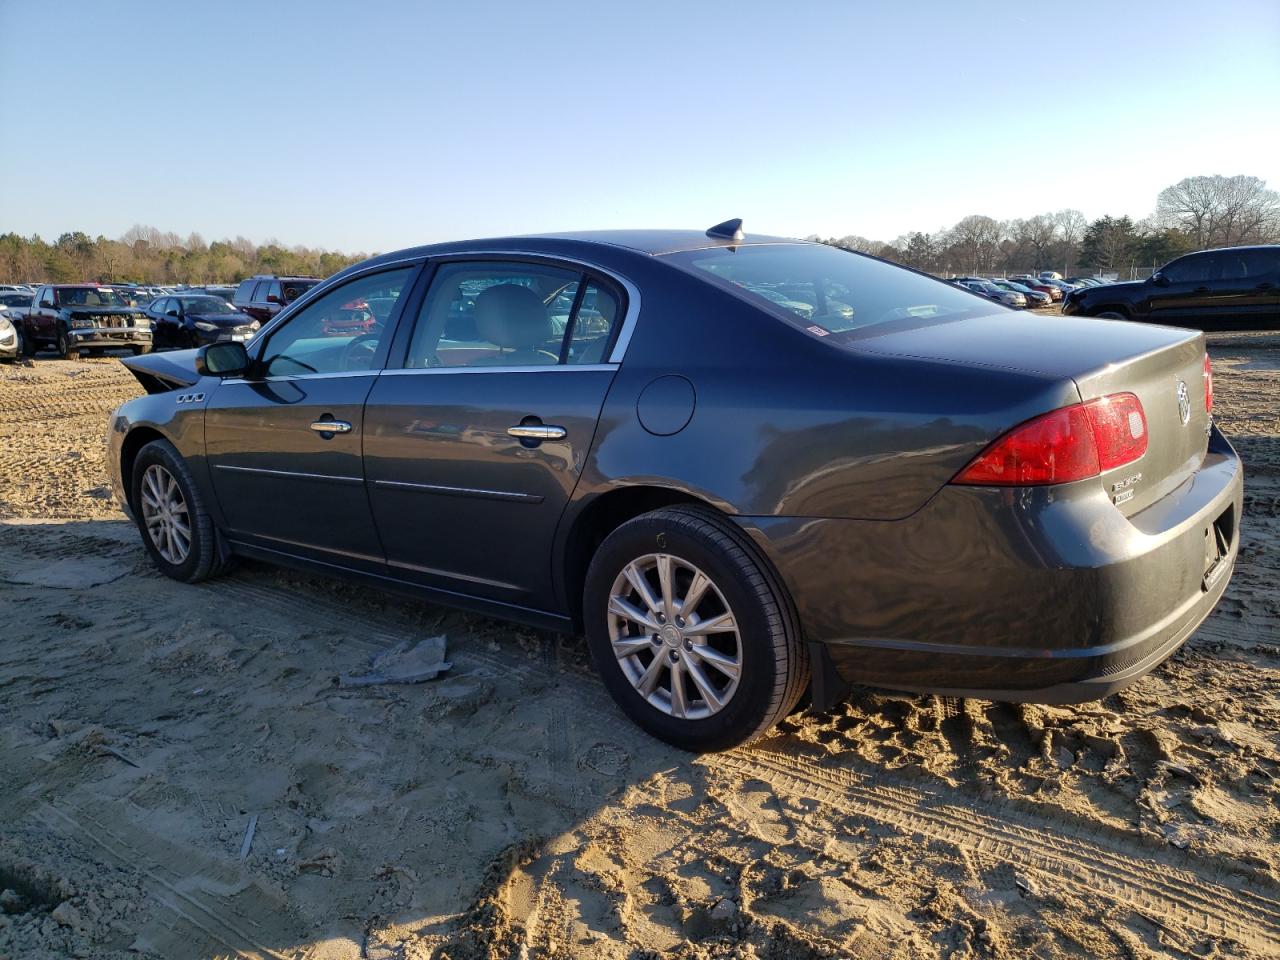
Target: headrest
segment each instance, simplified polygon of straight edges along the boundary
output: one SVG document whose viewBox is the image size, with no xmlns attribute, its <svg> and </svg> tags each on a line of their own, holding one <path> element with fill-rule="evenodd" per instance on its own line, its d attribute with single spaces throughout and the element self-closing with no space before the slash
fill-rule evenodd
<svg viewBox="0 0 1280 960">
<path fill-rule="evenodd" d="M 538 294 L 529 288 L 514 284 L 502 284 L 485 289 L 476 297 L 474 313 L 477 330 L 481 337 L 504 348 L 527 349 L 539 346 L 552 337 L 551 326 L 545 306 Z"/>
</svg>

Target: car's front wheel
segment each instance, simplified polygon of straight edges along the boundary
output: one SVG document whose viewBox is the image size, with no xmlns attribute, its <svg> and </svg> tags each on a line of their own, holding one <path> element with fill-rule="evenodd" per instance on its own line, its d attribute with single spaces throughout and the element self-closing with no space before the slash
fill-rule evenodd
<svg viewBox="0 0 1280 960">
<path fill-rule="evenodd" d="M 73 360 L 79 359 L 80 355 L 80 350 L 74 346 L 67 332 L 64 328 L 59 328 L 57 335 L 57 341 L 56 345 L 58 354 L 62 359 Z"/>
<path fill-rule="evenodd" d="M 591 563 L 584 591 L 584 617 L 589 648 L 605 685 L 624 711 L 647 732 L 676 746 L 695 751 L 723 750 L 758 737 L 787 715 L 803 695 L 808 682 L 808 660 L 783 586 L 744 534 L 725 519 L 707 508 L 678 506 L 647 513 L 619 526 L 601 545 Z"/>
<path fill-rule="evenodd" d="M 156 567 L 170 578 L 189 583 L 198 582 L 223 572 L 228 563 L 219 554 L 214 525 L 183 458 L 168 440 L 156 440 L 143 447 L 135 458 L 131 487 L 131 505 L 147 551 Z"/>
</svg>

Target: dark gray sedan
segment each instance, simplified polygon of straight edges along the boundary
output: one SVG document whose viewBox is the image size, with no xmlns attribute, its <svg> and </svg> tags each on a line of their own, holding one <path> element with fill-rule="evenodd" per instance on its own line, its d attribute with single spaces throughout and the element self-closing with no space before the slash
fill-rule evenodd
<svg viewBox="0 0 1280 960">
<path fill-rule="evenodd" d="M 498 239 L 422 247 L 364 261 L 308 291 L 251 340 L 125 360 L 149 392 L 114 412 L 109 445 L 114 487 L 161 571 L 188 583 L 219 574 L 237 555 L 299 566 L 554 630 L 583 632 L 603 681 L 624 710 L 650 733 L 693 750 L 722 749 L 763 734 L 808 695 L 817 710 L 840 701 L 853 683 L 1009 700 L 1070 703 L 1104 696 L 1141 677 L 1176 650 L 1221 597 L 1237 556 L 1242 464 L 1211 418 L 1212 384 L 1202 335 L 1185 330 L 1064 316 L 1029 324 L 1015 312 L 955 286 L 868 256 L 810 243 L 744 235 L 733 221 L 704 232 L 633 231 Z M 375 317 L 360 331 L 342 323 L 354 313 Z"/>
</svg>

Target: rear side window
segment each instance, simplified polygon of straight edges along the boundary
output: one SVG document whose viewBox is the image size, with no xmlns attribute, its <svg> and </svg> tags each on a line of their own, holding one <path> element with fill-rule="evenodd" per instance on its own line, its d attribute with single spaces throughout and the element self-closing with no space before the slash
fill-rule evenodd
<svg viewBox="0 0 1280 960">
<path fill-rule="evenodd" d="M 1242 249 L 1221 251 L 1216 255 L 1219 263 L 1219 278 L 1226 280 L 1259 278 L 1273 273 L 1280 269 L 1280 251 Z"/>
<path fill-rule="evenodd" d="M 821 244 L 791 243 L 723 247 L 670 254 L 667 259 L 697 276 L 703 277 L 817 336 L 849 339 L 865 328 L 897 320 L 924 320 L 986 314 L 1005 309 L 953 285 L 865 256 Z"/>
<path fill-rule="evenodd" d="M 579 287 L 584 277 L 576 271 L 538 263 L 476 262 L 447 262 L 437 269 L 415 326 L 406 365 L 411 368 L 448 367 L 508 367 L 551 366 L 559 364 L 568 331 L 575 321 L 575 308 L 581 310 Z"/>
<path fill-rule="evenodd" d="M 234 299 L 243 302 L 247 302 L 252 300 L 252 294 L 256 281 L 250 279 L 241 282 L 235 292 Z"/>
</svg>

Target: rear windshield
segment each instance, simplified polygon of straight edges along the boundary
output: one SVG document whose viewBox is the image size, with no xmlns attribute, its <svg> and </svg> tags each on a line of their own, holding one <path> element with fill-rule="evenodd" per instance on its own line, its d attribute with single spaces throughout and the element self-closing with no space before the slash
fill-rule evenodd
<svg viewBox="0 0 1280 960">
<path fill-rule="evenodd" d="M 698 275 L 711 277 L 720 285 L 817 336 L 833 336 L 836 340 L 856 339 L 859 330 L 897 320 L 953 319 L 990 313 L 1001 308 L 955 286 L 866 256 L 821 244 L 797 243 L 750 245 L 681 252 L 669 255 L 667 259 Z"/>
</svg>

